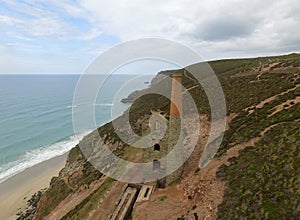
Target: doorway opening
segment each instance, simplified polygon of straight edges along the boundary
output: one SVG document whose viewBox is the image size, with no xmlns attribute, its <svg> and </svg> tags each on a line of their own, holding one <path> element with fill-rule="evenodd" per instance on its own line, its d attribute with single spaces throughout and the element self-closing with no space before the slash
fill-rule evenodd
<svg viewBox="0 0 300 220">
<path fill-rule="evenodd" d="M 157 171 L 160 170 L 160 161 L 156 160 L 153 160 L 153 171 Z"/>
<path fill-rule="evenodd" d="M 159 144 L 155 144 L 154 147 L 154 151 L 160 151 L 160 145 Z"/>
</svg>

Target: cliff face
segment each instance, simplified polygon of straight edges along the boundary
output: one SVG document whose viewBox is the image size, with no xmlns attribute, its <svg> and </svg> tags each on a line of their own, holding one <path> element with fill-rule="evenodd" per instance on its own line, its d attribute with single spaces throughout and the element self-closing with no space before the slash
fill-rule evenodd
<svg viewBox="0 0 300 220">
<path fill-rule="evenodd" d="M 300 115 L 300 55 L 295 54 L 284 56 L 251 59 L 227 60 L 210 62 L 222 85 L 226 97 L 228 116 L 227 114 L 228 127 L 221 146 L 216 157 L 204 168 L 200 170 L 198 166 L 199 159 L 206 141 L 210 125 L 209 116 L 209 107 L 206 96 L 201 88 L 188 78 L 183 78 L 183 84 L 194 98 L 201 116 L 203 132 L 200 136 L 199 141 L 192 155 L 184 165 L 181 180 L 164 189 L 158 189 L 151 195 L 150 200 L 136 205 L 132 214 L 133 219 L 190 219 L 209 218 L 231 219 L 241 216 L 245 218 L 266 218 L 275 219 L 284 216 L 291 219 L 299 219 L 299 178 L 299 165 Z M 86 161 L 78 146 L 70 151 L 65 168 L 51 181 L 49 189 L 43 194 L 38 205 L 35 219 L 104 219 L 108 219 L 113 210 L 125 183 L 118 182 L 104 176 Z M 134 102 L 129 112 L 130 124 L 126 123 L 123 116 L 116 119 L 122 127 L 117 128 L 119 132 L 125 133 L 130 125 L 136 133 L 141 134 L 142 124 L 147 124 L 152 110 L 159 109 L 167 114 L 168 119 L 169 102 L 165 97 L 151 94 L 146 94 Z M 140 155 L 148 153 L 123 144 L 116 134 L 111 122 L 107 123 L 83 139 L 81 145 L 92 146 L 96 132 L 100 134 L 117 156 L 137 162 L 141 160 Z M 164 80 L 164 75 L 173 73 L 165 70 L 152 80 L 150 88 L 140 92 L 145 94 L 157 86 L 170 89 L 170 85 Z"/>
</svg>

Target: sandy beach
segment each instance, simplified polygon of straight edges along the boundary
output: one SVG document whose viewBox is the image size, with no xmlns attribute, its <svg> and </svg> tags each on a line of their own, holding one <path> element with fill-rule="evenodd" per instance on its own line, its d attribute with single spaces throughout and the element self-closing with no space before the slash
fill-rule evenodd
<svg viewBox="0 0 300 220">
<path fill-rule="evenodd" d="M 60 170 L 64 167 L 67 155 L 68 154 L 64 154 L 64 155 L 48 160 L 29 168 L 22 172 L 8 179 L 0 184 L 0 220 L 12 219 L 16 219 L 16 213 L 21 210 L 25 210 L 27 200 L 30 199 L 33 194 L 40 190 L 49 186 L 50 181 L 53 176 L 57 176 Z"/>
</svg>

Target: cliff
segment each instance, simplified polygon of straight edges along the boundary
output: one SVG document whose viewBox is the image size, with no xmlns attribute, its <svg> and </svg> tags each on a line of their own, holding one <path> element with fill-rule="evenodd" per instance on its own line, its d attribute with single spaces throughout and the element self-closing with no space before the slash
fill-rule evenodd
<svg viewBox="0 0 300 220">
<path fill-rule="evenodd" d="M 150 88 L 156 85 L 160 82 L 165 79 L 166 76 L 168 76 L 170 77 L 172 73 L 176 71 L 177 70 L 167 70 L 165 71 L 161 71 L 152 79 L 150 84 L 149 86 Z M 146 90 L 136 90 L 129 94 L 128 97 L 122 99 L 121 102 L 124 103 L 133 103 L 136 98 L 145 94 Z"/>
<path fill-rule="evenodd" d="M 209 63 L 219 78 L 225 94 L 227 105 L 227 118 L 228 126 L 218 153 L 212 161 L 203 169 L 198 168 L 199 159 L 207 139 L 210 123 L 209 117 L 210 113 L 208 102 L 203 90 L 187 77 L 183 79 L 183 84 L 189 91 L 196 103 L 200 114 L 202 131 L 197 145 L 192 155 L 184 165 L 181 179 L 169 187 L 155 190 L 147 201 L 136 204 L 131 214 L 133 219 L 234 219 L 238 217 L 250 219 L 279 219 L 284 216 L 288 219 L 300 219 L 298 204 L 300 204 L 299 185 L 300 107 L 300 54 L 291 54 L 284 56 L 214 61 Z M 35 219 L 109 219 L 121 194 L 125 184 L 104 176 L 92 166 L 83 156 L 78 146 L 70 151 L 65 168 L 60 172 L 58 177 L 53 178 L 47 191 L 43 193 L 37 207 Z M 142 125 L 147 123 L 152 110 L 160 110 L 166 113 L 168 118 L 169 102 L 165 97 L 152 94 L 147 94 L 136 100 L 129 111 L 130 125 L 126 124 L 116 129 L 124 134 L 129 125 L 136 133 L 141 134 Z M 110 121 L 83 139 L 81 145 L 91 146 L 97 131 L 118 157 L 137 162 L 141 161 L 140 151 L 124 144 L 120 141 Z M 163 75 L 173 72 L 161 72 L 151 83 L 151 87 L 138 93 L 146 93 L 158 85 L 170 90 L 170 85 L 164 81 Z M 124 115 L 116 119 L 120 125 L 124 122 Z M 148 155 L 146 150 L 141 153 Z M 192 120 L 189 126 L 194 126 Z"/>
</svg>

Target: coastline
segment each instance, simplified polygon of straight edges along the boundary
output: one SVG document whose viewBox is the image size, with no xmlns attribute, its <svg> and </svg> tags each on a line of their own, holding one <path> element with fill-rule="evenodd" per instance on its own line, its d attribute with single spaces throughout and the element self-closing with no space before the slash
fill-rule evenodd
<svg viewBox="0 0 300 220">
<path fill-rule="evenodd" d="M 64 167 L 68 153 L 68 152 L 63 155 L 56 157 L 33 166 L 11 177 L 0 184 L 0 219 L 16 219 L 16 215 L 20 210 L 25 210 L 27 202 L 31 197 L 34 194 L 40 190 L 49 187 L 50 181 L 52 177 L 57 176 L 60 170 Z"/>
<path fill-rule="evenodd" d="M 36 194 L 41 191 L 48 188 L 53 177 L 58 176 L 59 172 L 64 168 L 69 151 L 64 154 L 45 161 L 39 163 L 20 172 L 12 176 L 0 183 L 0 219 L 11 220 L 18 218 L 18 213 L 24 214 L 28 208 L 27 202 Z M 80 140 L 92 132 L 93 131 L 89 131 L 84 133 L 80 139 Z M 79 142 L 76 138 L 76 143 L 72 143 L 72 148 Z M 112 120 L 108 120 L 107 122 L 103 122 L 99 127 L 103 125 Z M 126 105 L 126 109 L 124 109 L 123 113 L 128 109 L 128 105 Z M 142 91 L 148 88 L 147 87 L 139 89 Z M 136 90 L 129 92 L 129 94 L 136 92 Z M 73 136 L 70 136 L 71 142 Z M 70 141 L 68 139 L 68 144 Z"/>
</svg>

